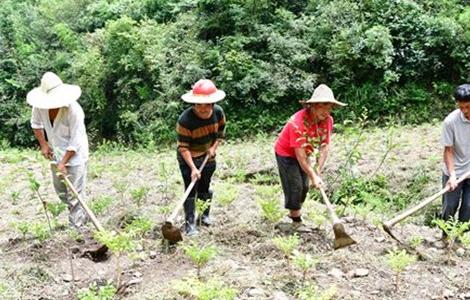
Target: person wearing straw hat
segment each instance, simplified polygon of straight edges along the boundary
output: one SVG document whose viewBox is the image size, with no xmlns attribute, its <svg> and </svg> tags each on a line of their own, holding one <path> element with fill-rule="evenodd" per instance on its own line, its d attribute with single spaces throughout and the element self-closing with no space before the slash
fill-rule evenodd
<svg viewBox="0 0 470 300">
<path fill-rule="evenodd" d="M 291 117 L 282 130 L 275 142 L 275 154 L 285 200 L 284 207 L 289 210 L 288 217 L 292 219 L 294 227 L 299 228 L 302 223 L 301 212 L 302 205 L 306 198 L 309 186 L 318 188 L 324 184 L 321 177 L 321 173 L 325 162 L 328 156 L 330 139 L 333 127 L 333 119 L 330 113 L 334 107 L 347 105 L 336 100 L 332 91 L 326 84 L 320 84 L 314 91 L 311 98 L 306 101 L 302 101 L 304 108 L 298 111 Z M 312 156 L 314 160 L 314 166 L 312 166 Z"/>
<path fill-rule="evenodd" d="M 47 159 L 55 162 L 59 171 L 63 174 L 67 175 L 79 194 L 83 197 L 86 183 L 88 154 L 88 140 L 84 122 L 84 113 L 77 101 L 81 94 L 81 88 L 76 85 L 64 84 L 58 76 L 51 72 L 46 72 L 42 77 L 40 86 L 33 89 L 27 95 L 27 103 L 32 106 L 31 126 L 35 136 L 39 143 L 42 155 Z M 65 185 L 52 170 L 53 185 L 61 201 L 68 205 L 70 225 L 78 229 L 85 225 L 88 219 L 85 211 L 67 190 Z"/>
<path fill-rule="evenodd" d="M 192 106 L 184 110 L 178 119 L 176 128 L 177 134 L 177 158 L 184 182 L 185 190 L 189 186 L 192 180 L 198 180 L 195 186 L 184 203 L 185 219 L 185 231 L 186 235 L 193 235 L 197 233 L 196 223 L 199 223 L 205 226 L 209 226 L 213 223 L 209 217 L 210 208 L 210 204 L 213 194 L 210 188 L 211 179 L 216 167 L 216 163 L 215 159 L 217 147 L 224 137 L 225 129 L 225 115 L 223 109 L 215 103 L 225 98 L 225 92 L 216 88 L 215 84 L 210 80 L 206 79 L 202 79 L 194 84 L 191 90 L 180 97 L 186 102 L 192 104 Z M 206 201 L 205 209 L 197 221 L 195 219 L 195 204 L 196 198 Z M 207 154 L 209 156 L 209 160 L 202 172 L 198 170 Z"/>
</svg>

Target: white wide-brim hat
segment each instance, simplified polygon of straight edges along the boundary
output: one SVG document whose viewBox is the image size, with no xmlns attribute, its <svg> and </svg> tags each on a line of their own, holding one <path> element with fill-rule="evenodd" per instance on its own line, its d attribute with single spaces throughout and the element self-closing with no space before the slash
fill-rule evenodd
<svg viewBox="0 0 470 300">
<path fill-rule="evenodd" d="M 185 101 L 189 103 L 196 104 L 210 104 L 215 103 L 225 98 L 226 95 L 224 91 L 217 89 L 215 85 L 211 80 L 206 79 L 202 79 L 195 83 L 191 91 L 189 91 L 180 97 Z"/>
<path fill-rule="evenodd" d="M 27 103 L 36 108 L 45 109 L 49 109 L 65 107 L 74 102 L 80 97 L 81 93 L 80 87 L 76 85 L 64 84 L 60 78 L 54 73 L 50 72 L 46 72 L 41 79 L 41 85 L 31 90 L 27 95 Z"/>
<path fill-rule="evenodd" d="M 333 92 L 328 86 L 324 84 L 320 84 L 314 91 L 310 99 L 304 102 L 305 103 L 332 103 L 339 106 L 345 106 L 348 104 L 339 101 L 335 99 Z"/>
</svg>

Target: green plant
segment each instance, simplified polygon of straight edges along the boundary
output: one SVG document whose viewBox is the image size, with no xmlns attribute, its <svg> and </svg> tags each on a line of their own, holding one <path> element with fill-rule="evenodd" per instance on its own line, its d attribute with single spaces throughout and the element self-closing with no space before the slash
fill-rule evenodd
<svg viewBox="0 0 470 300">
<path fill-rule="evenodd" d="M 121 268 L 120 259 L 122 254 L 132 251 L 135 247 L 135 244 L 133 243 L 131 234 L 125 232 L 117 233 L 113 231 L 108 231 L 104 230 L 95 232 L 94 236 L 96 240 L 107 246 L 116 256 L 116 272 L 117 276 L 116 281 L 116 286 L 119 287 L 120 285 Z"/>
<path fill-rule="evenodd" d="M 138 236 L 142 238 L 143 236 L 152 230 L 153 226 L 153 222 L 149 219 L 145 217 L 140 217 L 135 219 L 129 224 L 125 227 L 125 230 L 134 236 Z"/>
<path fill-rule="evenodd" d="M 196 199 L 195 203 L 196 211 L 198 218 L 199 226 L 201 225 L 202 219 L 203 218 L 200 218 L 205 210 L 209 208 L 211 204 L 211 200 L 210 199 L 208 200 Z"/>
<path fill-rule="evenodd" d="M 435 219 L 432 223 L 438 226 L 445 234 L 448 241 L 447 247 L 448 259 L 450 263 L 452 250 L 456 239 L 461 239 L 465 232 L 470 229 L 470 222 L 461 222 L 457 219 L 452 218 L 446 221 L 441 219 Z"/>
<path fill-rule="evenodd" d="M 197 271 L 197 277 L 200 278 L 200 274 L 202 267 L 206 265 L 217 253 L 218 250 L 215 246 L 211 245 L 200 246 L 194 243 L 190 244 L 187 244 L 183 246 L 185 253 L 191 260 L 195 266 Z"/>
<path fill-rule="evenodd" d="M 410 238 L 409 244 L 412 249 L 415 249 L 422 244 L 424 240 L 422 236 L 416 235 L 415 235 Z"/>
<path fill-rule="evenodd" d="M 20 196 L 20 192 L 18 191 L 14 191 L 10 193 L 10 197 L 11 201 L 12 204 L 15 205 L 17 204 Z"/>
<path fill-rule="evenodd" d="M 298 235 L 296 234 L 289 236 L 285 237 L 281 237 L 281 236 L 273 238 L 272 241 L 276 247 L 280 250 L 281 250 L 285 257 L 288 261 L 289 263 L 289 258 L 291 255 L 294 249 L 295 249 L 299 246 L 301 241 Z"/>
<path fill-rule="evenodd" d="M 131 193 L 130 191 L 133 201 L 138 205 L 136 206 L 141 207 L 142 204 L 145 199 L 146 198 L 149 191 L 150 190 L 149 187 L 144 186 L 131 190 Z"/>
<path fill-rule="evenodd" d="M 237 198 L 238 194 L 238 190 L 235 185 L 230 184 L 226 183 L 220 183 L 216 185 L 216 199 L 218 203 L 219 203 L 223 206 L 228 206 Z"/>
<path fill-rule="evenodd" d="M 113 198 L 109 196 L 102 196 L 100 197 L 92 200 L 90 205 L 90 209 L 96 214 L 99 215 L 103 213 L 112 203 L 113 202 Z"/>
<path fill-rule="evenodd" d="M 129 186 L 130 185 L 126 182 L 128 181 L 118 181 L 113 183 L 113 186 L 120 195 L 120 197 L 121 203 L 124 199 L 124 196 Z"/>
<path fill-rule="evenodd" d="M 296 250 L 293 250 L 292 260 L 294 265 L 299 268 L 302 272 L 302 281 L 305 282 L 307 273 L 310 269 L 314 268 L 318 262 L 318 259 L 314 259 L 310 254 L 300 252 Z"/>
<path fill-rule="evenodd" d="M 297 290 L 295 294 L 298 299 L 305 300 L 329 300 L 333 299 L 337 292 L 335 287 L 331 287 L 326 290 L 322 291 L 317 288 L 315 284 L 311 283 L 307 283 Z"/>
<path fill-rule="evenodd" d="M 22 233 L 22 237 L 24 241 L 26 237 L 27 232 L 28 233 L 31 226 L 31 224 L 30 223 L 26 221 L 23 221 L 16 224 L 16 228 Z"/>
<path fill-rule="evenodd" d="M 107 283 L 106 285 L 97 287 L 96 283 L 92 283 L 89 287 L 79 290 L 77 294 L 77 298 L 80 300 L 109 300 L 114 299 L 114 298 L 116 294 L 117 290 L 112 284 L 113 283 Z"/>
<path fill-rule="evenodd" d="M 67 207 L 68 206 L 64 203 L 62 202 L 58 202 L 52 203 L 54 202 L 48 202 L 47 204 L 47 208 L 49 212 L 53 215 L 54 218 L 57 218 Z"/>
<path fill-rule="evenodd" d="M 235 299 L 237 293 L 235 289 L 226 286 L 220 279 L 212 278 L 207 281 L 203 282 L 196 278 L 189 278 L 178 281 L 173 285 L 180 295 L 194 297 L 195 299 L 202 300 L 212 300 L 216 299 L 221 300 L 230 300 Z"/>
<path fill-rule="evenodd" d="M 394 251 L 390 251 L 386 256 L 387 260 L 386 261 L 387 265 L 391 268 L 394 273 L 395 271 L 395 282 L 394 280 L 395 289 L 398 290 L 399 286 L 400 275 L 405 269 L 408 266 L 416 261 L 416 257 L 407 253 L 406 250 L 396 250 Z"/>
<path fill-rule="evenodd" d="M 51 235 L 51 233 L 48 229 L 47 225 L 46 225 L 42 223 L 33 223 L 31 227 L 31 232 L 34 236 L 36 238 L 41 242 L 43 242 L 48 239 Z"/>
<path fill-rule="evenodd" d="M 39 191 L 40 185 L 32 173 L 28 173 L 28 178 L 30 190 L 35 194 L 36 194 L 38 198 L 41 202 L 43 206 L 45 216 L 46 216 L 47 221 L 49 228 L 50 233 L 52 233 L 52 228 L 47 210 L 47 204 L 46 200 L 42 197 Z"/>
</svg>

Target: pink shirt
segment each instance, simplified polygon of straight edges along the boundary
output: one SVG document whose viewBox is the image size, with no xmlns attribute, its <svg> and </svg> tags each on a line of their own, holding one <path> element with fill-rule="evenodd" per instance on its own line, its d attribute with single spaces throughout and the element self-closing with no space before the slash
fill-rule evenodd
<svg viewBox="0 0 470 300">
<path fill-rule="evenodd" d="M 313 123 L 307 109 L 301 109 L 292 116 L 286 124 L 279 135 L 275 143 L 275 153 L 281 156 L 296 158 L 295 151 L 296 148 L 304 148 L 307 154 L 308 155 L 312 153 L 314 149 L 319 149 L 319 146 L 323 144 L 329 144 L 331 134 L 333 127 L 333 118 L 330 116 L 319 123 Z"/>
</svg>

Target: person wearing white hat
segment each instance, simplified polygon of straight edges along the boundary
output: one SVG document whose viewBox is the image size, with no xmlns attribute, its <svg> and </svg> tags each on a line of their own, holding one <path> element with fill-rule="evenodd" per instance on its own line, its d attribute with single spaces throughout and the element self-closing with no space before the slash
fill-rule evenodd
<svg viewBox="0 0 470 300">
<path fill-rule="evenodd" d="M 225 92 L 216 88 L 215 84 L 210 80 L 202 79 L 194 84 L 192 90 L 182 95 L 182 100 L 193 105 L 182 112 L 178 119 L 176 129 L 178 137 L 177 144 L 178 149 L 177 158 L 186 190 L 192 180 L 198 180 L 195 186 L 184 203 L 185 217 L 185 231 L 187 235 L 193 235 L 197 233 L 195 214 L 195 203 L 196 197 L 206 202 L 206 208 L 198 220 L 203 226 L 210 226 L 212 222 L 209 217 L 210 203 L 213 195 L 210 186 L 211 179 L 216 167 L 215 157 L 217 148 L 225 133 L 225 115 L 223 109 L 215 103 L 225 98 Z M 207 154 L 210 158 L 202 172 L 198 170 Z"/>
<path fill-rule="evenodd" d="M 55 74 L 47 71 L 42 77 L 40 86 L 33 89 L 27 95 L 27 103 L 32 106 L 31 126 L 35 136 L 39 143 L 42 155 L 47 159 L 55 162 L 59 171 L 67 175 L 79 194 L 83 197 L 86 183 L 88 154 L 88 140 L 85 127 L 83 110 L 77 101 L 81 94 L 80 86 L 66 84 Z M 82 227 L 88 219 L 84 210 L 68 191 L 65 185 L 52 170 L 53 184 L 56 192 L 61 200 L 67 204 L 70 212 L 69 217 L 69 224 L 76 228 Z"/>
<path fill-rule="evenodd" d="M 311 98 L 306 101 L 302 101 L 304 108 L 295 113 L 289 120 L 282 130 L 275 142 L 274 148 L 285 200 L 284 207 L 289 210 L 288 218 L 291 218 L 295 227 L 299 228 L 302 223 L 301 212 L 302 205 L 306 198 L 307 193 L 310 186 L 318 188 L 324 184 L 321 178 L 321 172 L 328 155 L 329 147 L 333 125 L 333 119 L 331 115 L 332 109 L 337 106 L 344 106 L 345 104 L 336 100 L 331 89 L 326 84 L 320 84 L 314 91 Z M 314 159 L 314 167 L 312 167 L 312 155 Z"/>
</svg>

